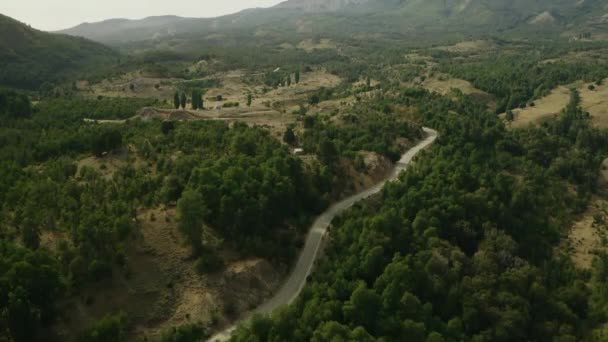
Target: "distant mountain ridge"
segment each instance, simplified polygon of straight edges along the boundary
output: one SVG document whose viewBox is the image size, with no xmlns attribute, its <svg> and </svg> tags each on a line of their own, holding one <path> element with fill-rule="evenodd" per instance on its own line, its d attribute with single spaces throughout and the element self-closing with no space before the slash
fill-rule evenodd
<svg viewBox="0 0 608 342">
<path fill-rule="evenodd" d="M 101 42 L 111 43 L 115 41 L 122 41 L 125 36 L 121 37 L 121 33 L 132 31 L 139 33 L 140 39 L 151 39 L 156 36 L 171 35 L 177 33 L 177 28 L 180 23 L 198 19 L 187 18 L 176 16 L 154 16 L 138 20 L 124 19 L 111 19 L 95 23 L 84 23 L 72 28 L 60 31 L 58 33 L 84 37 L 93 40 Z"/>
<path fill-rule="evenodd" d="M 368 3 L 374 0 L 289 0 L 279 4 L 274 7 L 276 8 L 295 9 L 299 9 L 311 12 L 333 11 L 337 11 L 355 5 L 355 6 L 364 4 Z"/>
<path fill-rule="evenodd" d="M 140 20 L 114 20 L 81 25 L 60 32 L 83 37 L 112 45 L 177 36 L 239 30 L 251 31 L 257 28 L 271 25 L 280 26 L 283 33 L 301 33 L 302 22 L 308 23 L 322 35 L 327 32 L 348 32 L 352 29 L 358 32 L 379 33 L 385 32 L 398 34 L 415 30 L 426 30 L 469 33 L 473 31 L 484 33 L 501 32 L 529 27 L 536 30 L 565 30 L 573 27 L 582 29 L 593 23 L 608 23 L 608 3 L 604 0 L 287 0 L 271 8 L 247 10 L 234 14 L 217 18 L 184 18 L 172 16 L 147 18 Z"/>
</svg>

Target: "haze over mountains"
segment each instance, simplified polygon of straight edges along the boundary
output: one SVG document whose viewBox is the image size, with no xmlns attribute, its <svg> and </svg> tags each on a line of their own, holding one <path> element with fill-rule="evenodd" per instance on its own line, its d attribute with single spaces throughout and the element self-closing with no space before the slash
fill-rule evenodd
<svg viewBox="0 0 608 342">
<path fill-rule="evenodd" d="M 186 18 L 172 16 L 152 17 L 140 20 L 130 20 L 114 19 L 97 23 L 80 25 L 60 32 L 84 37 L 108 44 L 117 44 L 185 35 L 264 27 L 271 29 L 281 28 L 282 33 L 302 33 L 323 34 L 333 31 L 347 33 L 354 31 L 360 32 L 401 34 L 419 30 L 443 31 L 482 32 L 487 33 L 528 29 L 556 32 L 572 29 L 582 30 L 606 24 L 608 16 L 608 4 L 600 0 L 396 0 L 288 0 L 272 8 L 266 9 L 252 9 L 219 18 L 206 19 Z"/>
</svg>

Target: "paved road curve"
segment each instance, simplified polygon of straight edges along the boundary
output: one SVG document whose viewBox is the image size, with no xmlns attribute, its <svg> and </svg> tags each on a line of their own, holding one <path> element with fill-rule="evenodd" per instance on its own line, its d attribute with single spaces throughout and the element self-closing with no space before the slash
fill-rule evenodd
<svg viewBox="0 0 608 342">
<path fill-rule="evenodd" d="M 431 145 L 437 137 L 437 132 L 424 127 L 424 131 L 428 134 L 427 138 L 411 149 L 404 154 L 393 170 L 390 176 L 383 181 L 368 189 L 360 193 L 345 199 L 333 205 L 317 218 L 310 230 L 304 247 L 300 255 L 296 265 L 289 277 L 276 294 L 271 299 L 264 303 L 244 318 L 245 321 L 255 313 L 268 314 L 280 307 L 291 303 L 296 299 L 305 285 L 307 277 L 311 272 L 316 260 L 321 244 L 323 237 L 326 233 L 329 226 L 334 217 L 343 211 L 349 208 L 357 202 L 367 198 L 377 193 L 384 187 L 385 183 L 396 179 L 401 171 L 405 170 L 414 157 L 422 150 Z M 208 341 L 227 341 L 236 328 L 237 324 L 243 322 L 241 321 L 220 333 L 210 338 Z"/>
</svg>

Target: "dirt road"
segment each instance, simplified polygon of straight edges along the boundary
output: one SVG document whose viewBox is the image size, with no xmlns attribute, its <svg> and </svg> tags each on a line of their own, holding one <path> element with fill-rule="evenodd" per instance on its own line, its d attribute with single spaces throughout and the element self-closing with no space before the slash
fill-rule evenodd
<svg viewBox="0 0 608 342">
<path fill-rule="evenodd" d="M 378 193 L 384 187 L 385 183 L 396 179 L 401 171 L 405 170 L 412 160 L 419 152 L 432 144 L 437 137 L 437 132 L 426 127 L 424 131 L 428 134 L 427 138 L 405 153 L 397 164 L 389 177 L 383 181 L 368 189 L 360 193 L 345 199 L 333 205 L 317 218 L 311 227 L 304 247 L 292 272 L 280 289 L 272 298 L 257 308 L 245 317 L 243 321 L 238 322 L 234 325 L 210 338 L 208 341 L 224 341 L 228 340 L 238 324 L 248 319 L 255 313 L 268 314 L 281 306 L 289 304 L 295 300 L 305 285 L 307 278 L 311 272 L 315 263 L 323 238 L 332 220 L 340 213 L 349 208 L 357 202 Z"/>
</svg>

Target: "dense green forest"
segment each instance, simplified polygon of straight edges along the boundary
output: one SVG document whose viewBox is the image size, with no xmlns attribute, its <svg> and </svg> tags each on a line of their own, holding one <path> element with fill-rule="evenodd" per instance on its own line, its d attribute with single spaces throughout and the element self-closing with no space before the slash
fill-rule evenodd
<svg viewBox="0 0 608 342">
<path fill-rule="evenodd" d="M 573 93 L 570 105 L 557 120 L 523 130 L 507 131 L 501 121 L 472 100 L 464 97 L 456 102 L 417 91 L 404 91 L 398 101 L 418 103 L 421 120 L 442 132 L 438 144 L 396 182 L 386 187 L 378 199 L 360 204 L 334 222 L 326 254 L 299 299 L 292 305 L 276 312 L 272 317 L 257 317 L 237 332 L 233 341 L 332 341 L 336 340 L 481 341 L 551 340 L 570 341 L 603 336 L 600 329 L 606 321 L 604 263 L 597 264 L 592 276 L 575 268 L 568 257 L 554 252 L 561 231 L 572 215 L 582 211 L 594 184 L 596 171 L 605 155 L 608 135 L 590 126 L 588 115 L 580 110 L 578 94 Z"/>
<path fill-rule="evenodd" d="M 608 341 L 608 252 L 598 252 L 590 270 L 576 267 L 563 244 L 569 228 L 598 196 L 597 174 L 608 152 L 608 131 L 595 128 L 578 92 L 572 91 L 569 103 L 558 117 L 526 128 L 512 129 L 496 114 L 530 105 L 559 86 L 583 81 L 599 88 L 608 76 L 608 63 L 602 56 L 608 44 L 557 37 L 562 27 L 595 18 L 602 0 L 573 6 L 570 0 L 517 1 L 496 9 L 491 1 L 409 1 L 385 0 L 340 14 L 325 12 L 310 16 L 287 10 L 254 11 L 205 22 L 203 29 L 125 43 L 115 37 L 119 52 L 85 39 L 40 32 L 0 14 L 0 341 L 22 342 L 54 339 L 54 334 L 76 341 L 149 341 L 140 332 L 162 341 L 197 342 L 254 307 L 256 303 L 211 293 L 242 276 L 245 291 L 258 295 L 259 279 L 231 273 L 233 264 L 259 259 L 279 284 L 298 256 L 314 218 L 332 204 L 378 177 L 367 164 L 384 172 L 424 135 L 422 125 L 439 131 L 439 138 L 398 178 L 375 196 L 360 202 L 333 221 L 304 290 L 294 303 L 268 316 L 257 316 L 237 328 L 233 341 Z M 147 261 L 166 257 L 145 243 L 143 226 L 162 225 L 155 238 L 183 244 L 170 261 L 193 273 L 163 276 L 157 288 L 129 287 L 130 292 L 164 298 L 152 304 L 171 306 L 181 285 L 208 287 L 199 291 L 214 299 L 207 317 L 193 317 L 174 306 L 142 318 L 120 310 L 88 313 L 101 296 L 87 294 L 96 285 L 131 280 L 138 246 Z M 469 81 L 475 87 L 493 95 L 492 101 L 454 91 L 444 96 L 424 89 L 425 80 L 442 81 L 447 76 Z M 539 27 L 530 24 L 540 10 L 553 3 L 554 22 Z M 64 335 L 56 329 L 66 318 L 89 323 Z M 453 47 L 474 32 L 481 42 L 470 50 Z M 440 17 L 445 36 L 426 26 Z M 466 17 L 475 17 L 465 31 L 452 30 Z M 71 300 L 88 307 L 81 312 L 64 304 Z M 594 217 L 598 230 L 607 228 L 603 217 Z M 573 29 L 579 40 L 593 37 Z M 179 24 L 199 25 L 188 18 Z M 148 31 L 128 32 L 137 38 Z M 485 31 L 488 26 L 509 32 Z M 188 119 L 162 120 L 151 116 Z M 153 216 L 161 210 L 165 221 Z"/>
<path fill-rule="evenodd" d="M 422 135 L 418 126 L 405 124 L 398 118 L 365 113 L 359 115 L 365 123 L 357 128 L 358 141 L 352 141 L 352 135 L 315 120 L 305 131 L 305 139 L 312 151 L 327 151 L 317 161 L 305 164 L 266 130 L 237 123 L 233 125 L 218 121 L 200 121 L 184 122 L 131 120 L 121 124 L 98 124 L 88 119 L 122 119 L 132 117 L 138 109 L 156 103 L 151 99 L 123 99 L 45 98 L 33 107 L 27 96 L 11 91 L 1 91 L 0 110 L 4 123 L 0 129 L 0 156 L 7 162 L 1 163 L 0 202 L 0 235 L 2 239 L 2 264 L 0 305 L 4 322 L 0 332 L 16 341 L 28 341 L 35 337 L 54 317 L 54 301 L 75 293 L 86 284 L 110 277 L 115 272 L 128 272 L 126 250 L 137 228 L 136 210 L 141 207 L 152 208 L 162 205 L 177 205 L 180 229 L 191 246 L 200 272 L 211 272 L 223 267 L 217 253 L 218 245 L 202 239 L 204 229 L 214 229 L 219 237 L 244 256 L 250 255 L 265 257 L 277 263 L 287 263 L 295 257 L 310 219 L 341 192 L 336 190 L 342 170 L 336 161 L 342 158 L 355 158 L 353 151 L 368 148 L 393 158 L 405 147 L 396 145 L 397 137 L 414 141 Z M 108 176 L 100 169 L 78 163 L 82 158 L 94 155 L 102 160 L 108 155 L 125 155 L 127 159 L 124 165 Z M 41 237 L 46 231 L 66 236 L 53 252 L 41 247 Z M 111 330 L 128 320 L 110 317 L 99 323 L 102 331 Z M 379 134 L 383 128 L 390 128 L 390 135 Z"/>
</svg>

